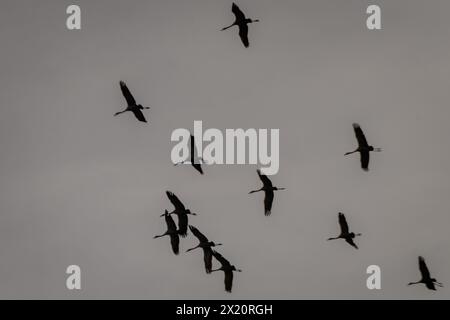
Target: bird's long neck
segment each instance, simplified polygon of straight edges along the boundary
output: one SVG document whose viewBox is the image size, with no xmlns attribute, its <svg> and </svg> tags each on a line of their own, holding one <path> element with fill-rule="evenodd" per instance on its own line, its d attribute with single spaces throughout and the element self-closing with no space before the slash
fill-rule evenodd
<svg viewBox="0 0 450 320">
<path fill-rule="evenodd" d="M 340 236 L 335 237 L 329 238 L 326 240 L 330 241 L 331 240 L 335 240 L 340 238 Z"/>
<path fill-rule="evenodd" d="M 413 285 L 422 283 L 422 280 L 419 280 L 421 281 L 413 282 L 408 283 L 408 285 Z"/>
<path fill-rule="evenodd" d="M 359 149 L 356 149 L 356 150 L 349 152 L 345 153 L 345 155 L 348 155 L 358 152 Z"/>
<path fill-rule="evenodd" d="M 161 235 L 158 235 L 154 236 L 154 239 L 160 238 L 166 236 L 167 234 L 167 232 Z"/>
</svg>

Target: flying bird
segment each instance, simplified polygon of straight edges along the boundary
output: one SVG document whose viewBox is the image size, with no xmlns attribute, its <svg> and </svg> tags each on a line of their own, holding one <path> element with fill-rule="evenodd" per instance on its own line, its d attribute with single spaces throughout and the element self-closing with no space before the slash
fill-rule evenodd
<svg viewBox="0 0 450 320">
<path fill-rule="evenodd" d="M 232 12 L 234 13 L 235 17 L 235 22 L 229 26 L 221 29 L 223 31 L 228 29 L 234 26 L 238 26 L 239 28 L 239 35 L 243 44 L 247 48 L 249 47 L 248 32 L 248 24 L 256 22 L 259 22 L 259 19 L 257 19 L 253 20 L 246 17 L 245 15 L 235 3 L 233 3 L 232 6 Z"/>
<path fill-rule="evenodd" d="M 257 171 L 258 175 L 261 180 L 263 184 L 263 186 L 261 189 L 250 191 L 249 194 L 255 193 L 257 192 L 264 191 L 265 193 L 264 205 L 265 209 L 265 215 L 268 216 L 271 214 L 272 207 L 274 198 L 274 191 L 285 190 L 285 188 L 281 188 L 275 187 L 272 184 L 271 180 L 258 169 Z"/>
<path fill-rule="evenodd" d="M 172 250 L 175 255 L 179 255 L 179 234 L 177 230 L 176 225 L 174 221 L 166 209 L 164 215 L 167 226 L 167 231 L 163 234 L 154 236 L 154 239 L 166 236 L 170 236 L 171 242 Z"/>
<path fill-rule="evenodd" d="M 205 162 L 202 157 L 198 157 L 198 152 L 195 143 L 195 139 L 193 135 L 191 135 L 190 138 L 190 157 L 189 162 L 199 173 L 203 175 L 204 173 L 202 169 L 201 162 Z M 188 161 L 181 161 L 183 162 L 176 163 L 175 166 L 186 162 Z"/>
<path fill-rule="evenodd" d="M 221 267 L 217 269 L 213 270 L 210 271 L 212 272 L 219 271 L 223 271 L 225 275 L 224 283 L 225 285 L 225 289 L 226 291 L 231 293 L 232 289 L 233 277 L 233 271 L 239 272 L 243 271 L 238 269 L 233 265 L 231 265 L 229 261 L 225 259 L 222 255 L 217 252 L 213 250 L 212 249 L 212 253 L 214 257 L 218 260 L 221 265 Z"/>
<path fill-rule="evenodd" d="M 166 191 L 166 194 L 170 201 L 174 206 L 175 207 L 173 211 L 168 213 L 170 214 L 168 215 L 175 214 L 178 216 L 178 229 L 179 234 L 183 237 L 187 237 L 188 219 L 188 214 L 192 215 L 196 215 L 196 213 L 191 212 L 191 211 L 184 206 L 184 205 L 175 194 L 170 191 Z M 165 215 L 160 215 L 163 216 Z"/>
<path fill-rule="evenodd" d="M 355 151 L 345 153 L 345 155 L 349 155 L 358 152 L 360 153 L 361 161 L 361 166 L 364 171 L 368 171 L 369 170 L 369 166 L 370 152 L 381 152 L 381 148 L 374 148 L 373 146 L 369 145 L 363 132 L 359 124 L 355 123 L 354 122 L 353 126 L 356 137 L 358 143 L 358 147 Z"/>
<path fill-rule="evenodd" d="M 423 257 L 419 256 L 418 261 L 419 259 L 419 267 L 421 274 L 422 277 L 420 281 L 414 282 L 410 282 L 408 285 L 418 284 L 421 283 L 425 284 L 428 289 L 432 290 L 436 290 L 435 284 L 436 285 L 443 288 L 443 284 L 439 282 L 434 278 L 431 278 L 431 276 L 427 266 Z"/>
<path fill-rule="evenodd" d="M 147 121 L 144 116 L 141 110 L 147 109 L 151 109 L 148 107 L 143 107 L 141 104 L 137 105 L 135 100 L 124 81 L 120 81 L 120 85 L 122 93 L 126 100 L 127 104 L 127 106 L 125 110 L 115 113 L 114 117 L 115 116 L 124 113 L 128 111 L 131 111 L 139 121 L 144 122 L 146 123 Z"/>
<path fill-rule="evenodd" d="M 223 245 L 221 243 L 217 243 L 217 244 L 212 241 L 209 241 L 207 237 L 201 233 L 198 229 L 193 226 L 190 225 L 189 228 L 194 236 L 199 240 L 199 244 L 195 247 L 189 249 L 185 252 L 189 252 L 198 248 L 202 248 L 203 249 L 204 257 L 204 262 L 206 273 L 211 273 L 212 267 L 212 247 Z"/>
<path fill-rule="evenodd" d="M 345 241 L 358 250 L 358 246 L 354 243 L 353 239 L 357 236 L 361 236 L 361 233 L 356 234 L 352 232 L 350 234 L 349 229 L 344 213 L 340 213 L 338 214 L 339 218 L 339 223 L 341 231 L 340 235 L 336 237 L 332 238 L 329 238 L 328 240 L 345 239 Z"/>
</svg>

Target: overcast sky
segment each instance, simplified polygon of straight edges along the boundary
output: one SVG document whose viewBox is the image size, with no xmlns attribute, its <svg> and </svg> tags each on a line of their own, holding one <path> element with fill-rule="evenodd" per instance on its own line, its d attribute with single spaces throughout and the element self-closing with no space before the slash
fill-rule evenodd
<svg viewBox="0 0 450 320">
<path fill-rule="evenodd" d="M 276 299 L 349 298 L 377 299 L 450 298 L 450 169 L 450 107 L 450 45 L 449 0 L 346 1 L 324 0 L 239 0 L 238 5 L 248 16 L 262 21 L 250 26 L 250 49 L 243 48 L 235 29 L 220 33 L 220 28 L 234 22 L 230 0 L 176 0 L 144 1 L 95 0 L 61 1 L 1 0 L 0 5 L 0 107 L 0 298 Z M 280 128 L 280 172 L 272 178 L 274 184 L 288 189 L 276 194 L 272 217 L 263 216 L 263 194 L 248 195 L 248 191 L 261 187 L 254 165 L 207 166 L 203 177 L 188 166 L 173 167 L 170 159 L 172 131 L 178 128 L 193 129 L 194 120 L 203 120 L 203 128 Z M 212 240 L 224 243 L 219 252 L 244 272 L 236 274 L 232 295 L 224 292 L 223 273 L 204 274 L 202 251 L 184 254 L 185 250 L 198 242 L 191 236 L 182 240 L 180 257 L 172 255 L 169 238 L 151 239 L 166 230 L 160 214 L 172 207 L 165 195 L 166 189 L 174 192 L 198 215 L 189 220 Z M 352 123 L 358 121 L 372 144 L 384 150 L 372 156 L 370 172 L 361 171 L 358 156 L 343 157 L 356 146 Z M 126 105 L 119 88 L 119 80 L 125 80 L 138 102 L 153 109 L 145 111 L 150 124 L 138 123 L 131 114 L 112 117 Z M 326 238 L 339 234 L 337 212 L 345 212 L 351 229 L 364 235 L 356 240 L 361 250 L 355 250 L 342 241 L 325 242 Z M 421 279 L 416 259 L 423 254 L 433 275 L 446 286 L 433 293 L 422 286 L 407 287 L 406 283 Z M 81 266 L 83 290 L 75 292 L 65 289 L 66 269 L 71 263 Z M 378 4 L 382 7 L 382 31 L 368 31 L 365 25 L 367 5 Z M 66 7 L 75 2 L 82 8 L 82 31 L 66 30 Z M 366 289 L 366 267 L 372 264 L 381 266 L 381 291 Z"/>
</svg>

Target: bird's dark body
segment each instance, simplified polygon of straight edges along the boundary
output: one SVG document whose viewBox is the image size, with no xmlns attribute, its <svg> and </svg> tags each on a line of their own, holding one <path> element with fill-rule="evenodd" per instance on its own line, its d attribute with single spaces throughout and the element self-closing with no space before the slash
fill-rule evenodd
<svg viewBox="0 0 450 320">
<path fill-rule="evenodd" d="M 352 154 L 358 152 L 360 153 L 361 168 L 365 171 L 369 171 L 370 152 L 376 151 L 378 152 L 382 150 L 378 148 L 374 148 L 373 146 L 369 145 L 365 136 L 359 124 L 355 123 L 353 125 L 355 135 L 357 139 L 358 144 L 358 148 L 355 150 L 351 152 L 347 152 L 346 155 Z"/>
<path fill-rule="evenodd" d="M 212 250 L 212 253 L 214 257 L 221 265 L 222 266 L 218 269 L 210 271 L 212 272 L 219 271 L 223 271 L 225 275 L 224 282 L 225 287 L 225 291 L 230 292 L 230 294 L 232 290 L 233 278 L 233 271 L 240 272 L 242 271 L 238 269 L 233 265 L 231 265 L 229 261 L 216 251 Z"/>
<path fill-rule="evenodd" d="M 420 280 L 416 282 L 411 282 L 407 285 L 410 285 L 422 283 L 430 290 L 436 290 L 436 285 L 442 287 L 443 287 L 442 283 L 438 282 L 435 278 L 432 278 L 429 270 L 427 266 L 423 257 L 419 256 L 418 260 L 419 264 L 419 268 L 421 275 L 421 280 Z"/>
<path fill-rule="evenodd" d="M 187 252 L 194 250 L 197 248 L 201 248 L 203 250 L 204 256 L 204 261 L 205 269 L 206 273 L 211 273 L 212 267 L 212 259 L 213 255 L 212 251 L 212 247 L 223 245 L 221 244 L 217 244 L 213 241 L 209 241 L 207 237 L 203 234 L 196 228 L 190 224 L 189 228 L 194 236 L 199 240 L 199 244 L 195 247 L 187 250 Z"/>
<path fill-rule="evenodd" d="M 163 234 L 158 236 L 153 237 L 156 238 L 154 239 L 166 236 L 170 236 L 171 242 L 171 246 L 174 254 L 177 255 L 179 254 L 179 233 L 176 227 L 176 225 L 169 213 L 168 213 L 166 209 L 164 216 L 167 227 L 167 231 Z"/>
<path fill-rule="evenodd" d="M 192 212 L 184 206 L 184 205 L 174 193 L 170 191 L 166 191 L 166 194 L 170 201 L 173 205 L 175 209 L 171 212 L 169 212 L 169 215 L 174 214 L 176 214 L 178 218 L 178 231 L 179 235 L 183 237 L 183 238 L 187 236 L 188 224 L 188 214 L 192 215 L 196 215 L 196 214 Z"/>
<path fill-rule="evenodd" d="M 116 113 L 115 116 L 124 113 L 128 111 L 132 112 L 139 121 L 147 123 L 147 121 L 142 112 L 142 110 L 147 109 L 149 109 L 149 107 L 144 107 L 141 105 L 136 103 L 136 101 L 124 81 L 120 81 L 120 85 L 122 93 L 127 102 L 127 106 L 125 110 Z"/>
<path fill-rule="evenodd" d="M 250 192 L 249 193 L 249 194 L 262 191 L 265 193 L 264 204 L 264 210 L 265 216 L 267 216 L 271 215 L 272 206 L 273 206 L 274 195 L 274 191 L 284 190 L 286 189 L 282 188 L 274 187 L 271 181 L 266 175 L 262 174 L 260 170 L 257 170 L 258 175 L 263 184 L 262 188 L 258 190 L 254 190 Z"/>
<path fill-rule="evenodd" d="M 233 3 L 232 7 L 232 11 L 235 16 L 235 22 L 231 25 L 222 29 L 223 30 L 225 30 L 233 26 L 238 26 L 239 28 L 239 35 L 244 46 L 247 48 L 249 47 L 248 32 L 248 24 L 249 24 L 260 21 L 257 19 L 253 20 L 246 17 L 245 15 L 235 3 Z"/>
<path fill-rule="evenodd" d="M 357 236 L 359 236 L 362 234 L 356 234 L 353 232 L 349 232 L 349 228 L 344 214 L 339 212 L 338 217 L 339 223 L 341 231 L 340 235 L 336 237 L 327 239 L 330 240 L 343 239 L 349 244 L 356 249 L 358 249 L 358 246 L 354 243 L 353 239 Z"/>
</svg>

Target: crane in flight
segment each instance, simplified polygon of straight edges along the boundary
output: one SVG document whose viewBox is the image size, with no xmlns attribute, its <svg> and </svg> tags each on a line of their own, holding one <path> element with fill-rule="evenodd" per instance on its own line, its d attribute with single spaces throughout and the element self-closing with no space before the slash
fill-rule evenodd
<svg viewBox="0 0 450 320">
<path fill-rule="evenodd" d="M 222 245 L 221 243 L 214 243 L 213 241 L 209 241 L 207 237 L 203 234 L 196 228 L 190 224 L 189 228 L 194 236 L 199 240 L 199 244 L 195 247 L 189 249 L 185 252 L 189 252 L 198 248 L 202 248 L 203 249 L 205 269 L 206 273 L 211 273 L 212 267 L 212 257 L 213 253 L 211 248 L 214 247 Z"/>
<path fill-rule="evenodd" d="M 366 137 L 359 124 L 355 123 L 354 122 L 353 126 L 356 137 L 358 143 L 358 147 L 355 151 L 345 153 L 345 155 L 349 155 L 358 152 L 360 153 L 360 156 L 361 166 L 364 171 L 368 171 L 369 169 L 370 152 L 382 152 L 381 148 L 375 148 L 372 146 L 368 144 Z"/>
<path fill-rule="evenodd" d="M 349 228 L 344 214 L 339 212 L 338 216 L 341 232 L 339 236 L 327 239 L 328 240 L 345 239 L 346 242 L 358 250 L 358 246 L 354 243 L 353 239 L 357 236 L 361 236 L 361 233 L 356 234 L 352 232 L 349 232 Z"/>
<path fill-rule="evenodd" d="M 418 261 L 419 259 L 419 269 L 422 277 L 420 281 L 414 282 L 410 282 L 408 285 L 420 284 L 421 283 L 425 284 L 428 289 L 432 290 L 436 290 L 435 284 L 436 285 L 443 288 L 443 284 L 439 282 L 434 278 L 431 278 L 431 276 L 428 268 L 423 257 L 419 256 Z"/>
<path fill-rule="evenodd" d="M 190 138 L 190 154 L 189 161 L 186 160 L 175 164 L 175 166 L 188 162 L 202 175 L 204 174 L 201 164 L 201 162 L 205 163 L 206 162 L 202 158 L 198 156 L 198 152 L 195 143 L 195 139 L 193 135 L 191 135 Z"/>
<path fill-rule="evenodd" d="M 248 24 L 254 23 L 255 22 L 259 22 L 259 19 L 255 19 L 255 20 L 247 18 L 245 15 L 235 3 L 233 3 L 232 6 L 232 11 L 235 16 L 235 22 L 229 26 L 225 27 L 221 29 L 223 31 L 228 29 L 234 26 L 238 26 L 239 28 L 239 35 L 244 46 L 247 48 L 249 47 L 248 32 Z"/>
<path fill-rule="evenodd" d="M 223 271 L 225 275 L 224 283 L 225 285 L 225 289 L 226 291 L 231 293 L 232 289 L 233 279 L 233 271 L 240 272 L 243 270 L 238 269 L 233 265 L 231 265 L 229 261 L 216 251 L 212 250 L 212 253 L 214 257 L 221 265 L 221 267 L 217 269 L 213 270 L 210 271 L 212 272 L 219 271 Z"/>
<path fill-rule="evenodd" d="M 166 194 L 170 201 L 173 205 L 174 206 L 174 210 L 173 211 L 168 213 L 170 215 L 175 213 L 178 217 L 178 225 L 179 233 L 182 237 L 186 237 L 187 235 L 188 223 L 188 214 L 191 215 L 196 215 L 198 214 L 192 212 L 184 206 L 184 205 L 175 194 L 170 191 L 166 191 Z M 160 216 L 164 216 L 166 214 L 164 214 Z"/>
<path fill-rule="evenodd" d="M 266 175 L 262 174 L 260 170 L 258 168 L 257 172 L 259 177 L 263 184 L 263 186 L 261 189 L 250 191 L 249 194 L 255 193 L 257 192 L 264 191 L 265 195 L 264 201 L 265 213 L 266 216 L 269 216 L 271 213 L 274 197 L 274 191 L 285 190 L 285 188 L 282 188 L 274 187 L 271 181 Z"/>
<path fill-rule="evenodd" d="M 117 116 L 121 114 L 129 111 L 132 112 L 139 121 L 147 123 L 147 121 L 142 112 L 142 110 L 147 109 L 151 109 L 148 107 L 143 107 L 143 106 L 139 104 L 140 105 L 137 104 L 135 99 L 129 90 L 127 86 L 124 81 L 120 81 L 120 85 L 122 93 L 125 98 L 127 103 L 127 108 L 122 111 L 115 113 L 114 116 Z"/>
<path fill-rule="evenodd" d="M 175 255 L 179 255 L 179 234 L 174 221 L 166 209 L 164 215 L 167 226 L 167 231 L 163 234 L 154 236 L 154 239 L 166 236 L 170 236 L 171 242 L 172 250 Z"/>
</svg>

